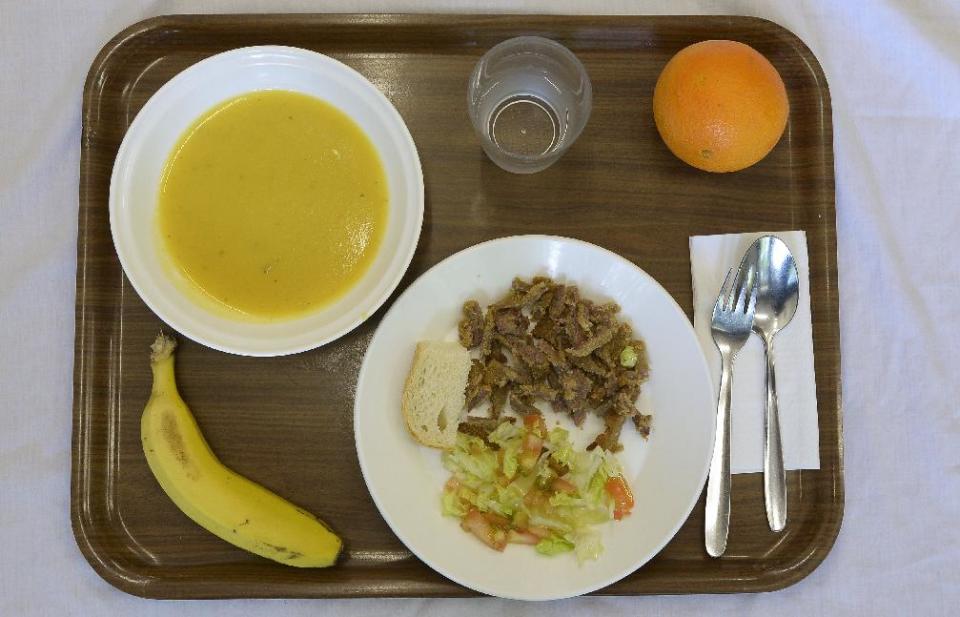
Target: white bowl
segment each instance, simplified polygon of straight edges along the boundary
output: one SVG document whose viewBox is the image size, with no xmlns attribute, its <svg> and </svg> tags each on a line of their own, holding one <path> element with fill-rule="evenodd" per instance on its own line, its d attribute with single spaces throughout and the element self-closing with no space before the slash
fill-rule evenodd
<svg viewBox="0 0 960 617">
<path fill-rule="evenodd" d="M 371 341 L 360 371 L 354 410 L 355 437 L 360 466 L 369 491 L 382 516 L 403 543 L 425 563 L 449 579 L 483 593 L 514 599 L 541 600 L 569 597 L 600 589 L 626 576 L 655 556 L 676 533 L 698 501 L 709 469 L 715 426 L 715 403 L 707 365 L 689 320 L 667 291 L 639 267 L 612 252 L 581 241 L 549 236 L 518 236 L 484 242 L 449 257 L 421 276 L 392 304 Z M 529 277 L 542 274 L 579 285 L 585 297 L 615 300 L 622 308 L 621 315 L 647 343 L 651 373 L 638 406 L 653 414 L 652 435 L 644 442 L 629 423 L 622 432 L 623 451 L 617 455 L 637 502 L 632 514 L 621 521 L 600 526 L 606 551 L 596 561 L 579 565 L 570 553 L 550 558 L 537 555 L 529 546 L 509 545 L 503 553 L 493 551 L 460 529 L 457 519 L 441 516 L 441 489 L 449 474 L 441 467 L 439 451 L 418 445 L 406 429 L 400 407 L 401 393 L 417 340 L 455 340 L 461 304 L 472 297 L 484 305 L 504 295 L 514 276 Z M 548 411 L 548 426 L 558 422 L 570 430 L 575 446 L 585 447 L 599 431 L 603 421 L 590 414 L 582 431 L 565 418 Z"/>
<path fill-rule="evenodd" d="M 124 272 L 145 303 L 163 320 L 189 338 L 221 351 L 254 356 L 273 356 L 295 353 L 316 347 L 348 333 L 377 310 L 399 283 L 415 252 L 422 224 L 424 195 L 422 173 L 414 142 L 399 113 L 379 90 L 358 72 L 322 54 L 292 47 L 266 46 L 237 49 L 210 57 L 181 72 L 154 94 L 133 121 L 118 151 L 111 181 L 109 206 L 112 235 Z M 365 131 L 380 155 L 389 187 L 388 224 L 377 256 L 361 280 L 338 301 L 301 317 L 262 323 L 235 320 L 205 305 L 180 282 L 175 280 L 176 273 L 166 263 L 155 227 L 159 180 L 168 156 L 186 128 L 205 112 L 221 102 L 249 91 L 280 89 L 301 92 L 326 101 L 348 114 Z"/>
</svg>

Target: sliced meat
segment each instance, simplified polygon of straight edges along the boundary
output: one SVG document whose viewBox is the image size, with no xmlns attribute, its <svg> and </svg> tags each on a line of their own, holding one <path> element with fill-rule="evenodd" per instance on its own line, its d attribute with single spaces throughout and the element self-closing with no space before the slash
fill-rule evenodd
<svg viewBox="0 0 960 617">
<path fill-rule="evenodd" d="M 577 322 L 580 327 L 584 332 L 588 333 L 592 331 L 593 327 L 590 317 L 590 307 L 593 302 L 585 301 L 581 301 L 576 306 L 575 314 Z"/>
<path fill-rule="evenodd" d="M 506 386 L 502 386 L 494 389 L 491 396 L 491 405 L 490 416 L 494 419 L 499 419 L 506 405 L 509 393 L 509 388 Z"/>
<path fill-rule="evenodd" d="M 570 355 L 569 360 L 571 364 L 590 374 L 606 379 L 612 370 L 604 366 L 596 359 L 591 355 L 580 357 Z"/>
<path fill-rule="evenodd" d="M 558 395 L 557 389 L 551 387 L 549 383 L 544 380 L 523 384 L 516 387 L 515 391 L 521 396 L 525 398 L 540 399 L 552 402 Z"/>
<path fill-rule="evenodd" d="M 503 413 L 508 403 L 515 413 L 528 414 L 536 412 L 536 401 L 547 401 L 557 413 L 570 414 L 576 424 L 582 424 L 588 412 L 604 417 L 606 428 L 596 439 L 593 447 L 619 448 L 618 438 L 625 419 L 631 417 L 642 435 L 649 434 L 650 418 L 637 410 L 635 402 L 649 374 L 649 366 L 643 341 L 635 338 L 631 326 L 616 319 L 621 308 L 614 302 L 597 303 L 582 297 L 577 286 L 558 284 L 546 276 L 529 279 L 515 278 L 507 294 L 483 310 L 475 301 L 464 304 L 458 330 L 462 344 L 471 349 L 479 347 L 479 359 L 471 369 L 466 390 L 468 410 L 490 400 L 492 420 Z M 629 367 L 621 365 L 621 354 L 628 344 L 637 352 L 637 362 Z M 465 424 L 465 430 L 480 434 L 496 428 L 471 421 Z"/>
<path fill-rule="evenodd" d="M 482 383 L 474 393 L 472 397 L 466 399 L 466 409 L 468 412 L 480 405 L 490 397 L 493 389 L 488 385 Z"/>
<path fill-rule="evenodd" d="M 603 328 L 591 337 L 575 347 L 567 350 L 567 353 L 575 357 L 584 357 L 589 355 L 604 345 L 610 342 L 617 330 L 616 328 L 609 326 Z"/>
<path fill-rule="evenodd" d="M 585 373 L 578 369 L 574 369 L 564 374 L 560 379 L 563 400 L 572 411 L 575 412 L 587 409 L 587 401 L 593 388 L 593 383 Z"/>
<path fill-rule="evenodd" d="M 609 414 L 604 418 L 606 426 L 605 430 L 586 448 L 590 451 L 598 446 L 610 452 L 616 452 L 621 450 L 622 446 L 619 442 L 619 436 L 626 417 L 613 414 Z"/>
<path fill-rule="evenodd" d="M 530 397 L 519 394 L 515 391 L 511 391 L 509 400 L 510 406 L 515 413 L 522 415 L 537 413 L 542 413 L 532 402 L 532 397 Z"/>
<path fill-rule="evenodd" d="M 617 389 L 630 395 L 634 399 L 639 395 L 641 388 L 647 377 L 645 373 L 637 370 L 633 370 L 623 369 L 617 373 Z"/>
<path fill-rule="evenodd" d="M 517 419 L 512 417 L 492 418 L 484 417 L 468 416 L 465 420 L 461 422 L 458 427 L 458 431 L 472 436 L 478 437 L 486 441 L 489 436 L 498 426 L 504 422 L 514 423 Z M 495 443 L 490 445 L 495 447 Z"/>
<path fill-rule="evenodd" d="M 567 305 L 568 287 L 564 285 L 557 285 L 554 289 L 553 298 L 548 310 L 548 314 L 551 319 L 558 320 L 566 310 Z"/>
<path fill-rule="evenodd" d="M 603 404 L 606 398 L 606 391 L 602 384 L 595 384 L 589 396 L 588 400 L 590 405 L 595 408 Z"/>
<path fill-rule="evenodd" d="M 497 333 L 507 336 L 522 336 L 526 334 L 529 327 L 529 321 L 520 308 L 498 309 L 495 316 L 495 329 Z"/>
<path fill-rule="evenodd" d="M 637 413 L 632 419 L 635 426 L 640 435 L 645 439 L 649 437 L 651 430 L 652 420 L 652 416 L 647 414 Z"/>
<path fill-rule="evenodd" d="M 490 386 L 494 388 L 504 387 L 510 379 L 510 375 L 513 371 L 508 372 L 507 366 L 496 360 L 491 360 L 486 364 L 482 378 L 482 383 Z"/>
<path fill-rule="evenodd" d="M 543 353 L 550 365 L 555 368 L 566 366 L 566 358 L 564 352 L 557 349 L 547 341 L 543 339 L 535 338 L 533 340 L 533 345 L 539 352 Z"/>
<path fill-rule="evenodd" d="M 491 346 L 491 350 L 488 357 L 493 360 L 506 364 L 508 363 L 508 358 L 505 352 L 507 348 L 499 334 L 495 334 Z"/>
<path fill-rule="evenodd" d="M 520 277 L 515 277 L 511 282 L 511 291 L 520 294 L 524 293 L 531 287 L 532 283 L 526 281 Z"/>
<path fill-rule="evenodd" d="M 562 325 L 564 334 L 569 342 L 570 349 L 576 348 L 580 346 L 589 339 L 588 332 L 583 329 L 576 317 L 576 308 L 572 308 L 564 313 L 560 320 Z"/>
<path fill-rule="evenodd" d="M 485 367 L 482 379 L 482 383 L 497 388 L 505 387 L 512 383 L 521 383 L 521 375 L 516 369 L 509 365 L 500 362 L 496 360 L 491 360 Z"/>
<path fill-rule="evenodd" d="M 535 324 L 531 334 L 535 339 L 542 339 L 549 342 L 554 340 L 556 333 L 555 334 L 556 323 L 550 317 L 543 317 Z"/>
<path fill-rule="evenodd" d="M 531 313 L 531 318 L 538 323 L 546 317 L 554 296 L 553 285 L 551 288 L 542 294 L 533 304 L 530 309 Z"/>
<path fill-rule="evenodd" d="M 611 412 L 620 416 L 631 417 L 636 416 L 639 412 L 634 403 L 635 397 L 632 397 L 625 392 L 621 391 L 615 397 L 611 408 Z"/>
<path fill-rule="evenodd" d="M 526 366 L 534 377 L 543 376 L 550 370 L 550 363 L 545 353 L 533 345 L 525 341 L 516 341 L 511 349 L 516 359 Z"/>
<path fill-rule="evenodd" d="M 590 309 L 590 320 L 596 325 L 609 325 L 616 314 L 620 312 L 621 308 L 617 303 L 612 301 L 599 304 L 594 304 Z"/>
<path fill-rule="evenodd" d="M 495 324 L 494 313 L 492 310 L 488 310 L 485 315 L 481 337 L 480 348 L 480 352 L 481 358 L 487 358 L 490 354 L 492 350 L 493 337 L 495 333 Z"/>
<path fill-rule="evenodd" d="M 531 384 L 535 382 L 534 377 L 526 366 L 519 362 L 515 362 L 510 367 L 514 372 L 516 377 L 513 381 L 515 386 L 522 386 Z"/>
<path fill-rule="evenodd" d="M 610 326 L 614 328 L 615 332 L 609 341 L 596 350 L 595 354 L 598 359 L 608 366 L 615 369 L 623 368 L 620 362 L 620 355 L 624 347 L 627 346 L 632 338 L 632 329 L 626 324 L 621 324 L 611 323 Z"/>
<path fill-rule="evenodd" d="M 466 407 L 468 411 L 478 405 L 490 395 L 491 391 L 490 387 L 484 384 L 483 381 L 485 370 L 483 363 L 478 360 L 473 360 L 468 375 L 467 384 L 465 391 Z"/>
<path fill-rule="evenodd" d="M 531 308 L 539 301 L 542 296 L 552 289 L 553 284 L 548 279 L 536 281 L 527 289 L 523 297 L 522 306 L 526 308 Z"/>
<path fill-rule="evenodd" d="M 476 347 L 481 343 L 484 327 L 484 316 L 478 302 L 472 300 L 465 302 L 462 308 L 462 318 L 458 325 L 459 340 L 462 346 L 468 349 L 472 349 Z"/>
<path fill-rule="evenodd" d="M 572 419 L 576 427 L 582 426 L 587 414 L 586 410 L 580 410 L 572 414 Z"/>
</svg>

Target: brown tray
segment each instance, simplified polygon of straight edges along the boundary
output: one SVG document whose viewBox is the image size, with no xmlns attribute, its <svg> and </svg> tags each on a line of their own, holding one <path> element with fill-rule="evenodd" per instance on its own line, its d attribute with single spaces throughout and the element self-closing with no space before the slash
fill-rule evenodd
<svg viewBox="0 0 960 617">
<path fill-rule="evenodd" d="M 769 21 L 743 17 L 578 17 L 382 15 L 282 16 L 169 16 L 143 21 L 115 36 L 94 60 L 84 91 L 79 221 L 71 517 L 78 545 L 95 570 L 110 583 L 134 595 L 162 598 L 402 596 L 462 596 L 474 593 L 440 576 L 412 556 L 389 530 L 366 492 L 354 451 L 352 403 L 359 363 L 384 309 L 342 339 L 313 351 L 283 358 L 255 359 L 223 354 L 183 339 L 178 359 L 178 380 L 212 446 L 225 463 L 323 517 L 345 539 L 346 553 L 337 567 L 321 570 L 290 569 L 237 550 L 192 524 L 159 489 L 144 460 L 139 441 L 139 417 L 149 391 L 148 346 L 163 324 L 142 302 L 123 275 L 109 234 L 108 199 L 111 166 L 124 132 L 145 101 L 173 75 L 204 57 L 236 47 L 261 44 L 295 45 L 328 54 L 359 70 L 389 97 L 405 119 L 420 150 L 426 186 L 426 212 L 420 245 L 397 294 L 429 267 L 458 250 L 490 238 L 521 233 L 549 233 L 579 238 L 612 249 L 647 270 L 692 314 L 692 299 L 688 245 L 689 235 L 764 230 L 804 229 L 808 238 L 820 438 L 821 470 L 788 472 L 790 520 L 780 536 L 767 530 L 760 474 L 734 476 L 730 545 L 723 560 L 711 560 L 703 549 L 703 502 L 668 546 L 645 567 L 597 593 L 622 594 L 766 591 L 784 587 L 808 575 L 829 553 L 842 521 L 843 495 L 835 213 L 830 97 L 818 61 L 796 36 Z M 674 52 L 691 43 L 710 38 L 736 39 L 752 45 L 770 59 L 786 81 L 791 105 L 790 124 L 783 140 L 765 160 L 744 172 L 722 175 L 699 172 L 677 161 L 660 141 L 652 121 L 651 94 L 659 71 Z M 465 107 L 467 78 L 479 55 L 500 40 L 522 34 L 540 34 L 567 44 L 584 63 L 594 84 L 594 108 L 587 128 L 561 162 L 533 176 L 510 175 L 488 161 L 474 138 Z"/>
</svg>

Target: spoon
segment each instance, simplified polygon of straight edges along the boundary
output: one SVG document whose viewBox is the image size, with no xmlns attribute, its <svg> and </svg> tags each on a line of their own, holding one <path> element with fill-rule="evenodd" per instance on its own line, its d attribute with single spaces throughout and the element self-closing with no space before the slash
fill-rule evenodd
<svg viewBox="0 0 960 617">
<path fill-rule="evenodd" d="M 764 342 L 766 361 L 766 395 L 764 461 L 764 492 L 766 512 L 770 530 L 777 532 L 784 530 L 787 517 L 787 497 L 779 421 L 773 349 L 773 337 L 792 320 L 797 308 L 799 279 L 794 257 L 785 243 L 777 236 L 767 235 L 757 239 L 744 255 L 740 270 L 746 272 L 752 270 L 757 278 L 756 285 L 757 292 L 753 330 Z M 751 269 L 744 267 L 750 264 L 755 266 Z"/>
</svg>

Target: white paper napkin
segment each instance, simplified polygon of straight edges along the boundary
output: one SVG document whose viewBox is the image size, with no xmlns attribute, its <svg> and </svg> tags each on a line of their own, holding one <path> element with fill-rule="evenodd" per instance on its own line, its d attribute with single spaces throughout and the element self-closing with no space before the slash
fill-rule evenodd
<svg viewBox="0 0 960 617">
<path fill-rule="evenodd" d="M 819 437 L 809 294 L 808 253 L 805 233 L 801 231 L 784 231 L 690 237 L 695 329 L 707 359 L 716 392 L 718 387 L 721 359 L 711 334 L 712 313 L 718 293 L 728 269 L 738 267 L 744 253 L 755 239 L 767 233 L 774 233 L 786 243 L 795 257 L 799 274 L 799 303 L 794 319 L 773 338 L 782 445 L 785 469 L 819 469 Z M 754 333 L 737 356 L 733 370 L 731 416 L 731 473 L 762 472 L 764 434 L 763 417 L 765 406 L 765 364 L 762 341 Z"/>
</svg>

